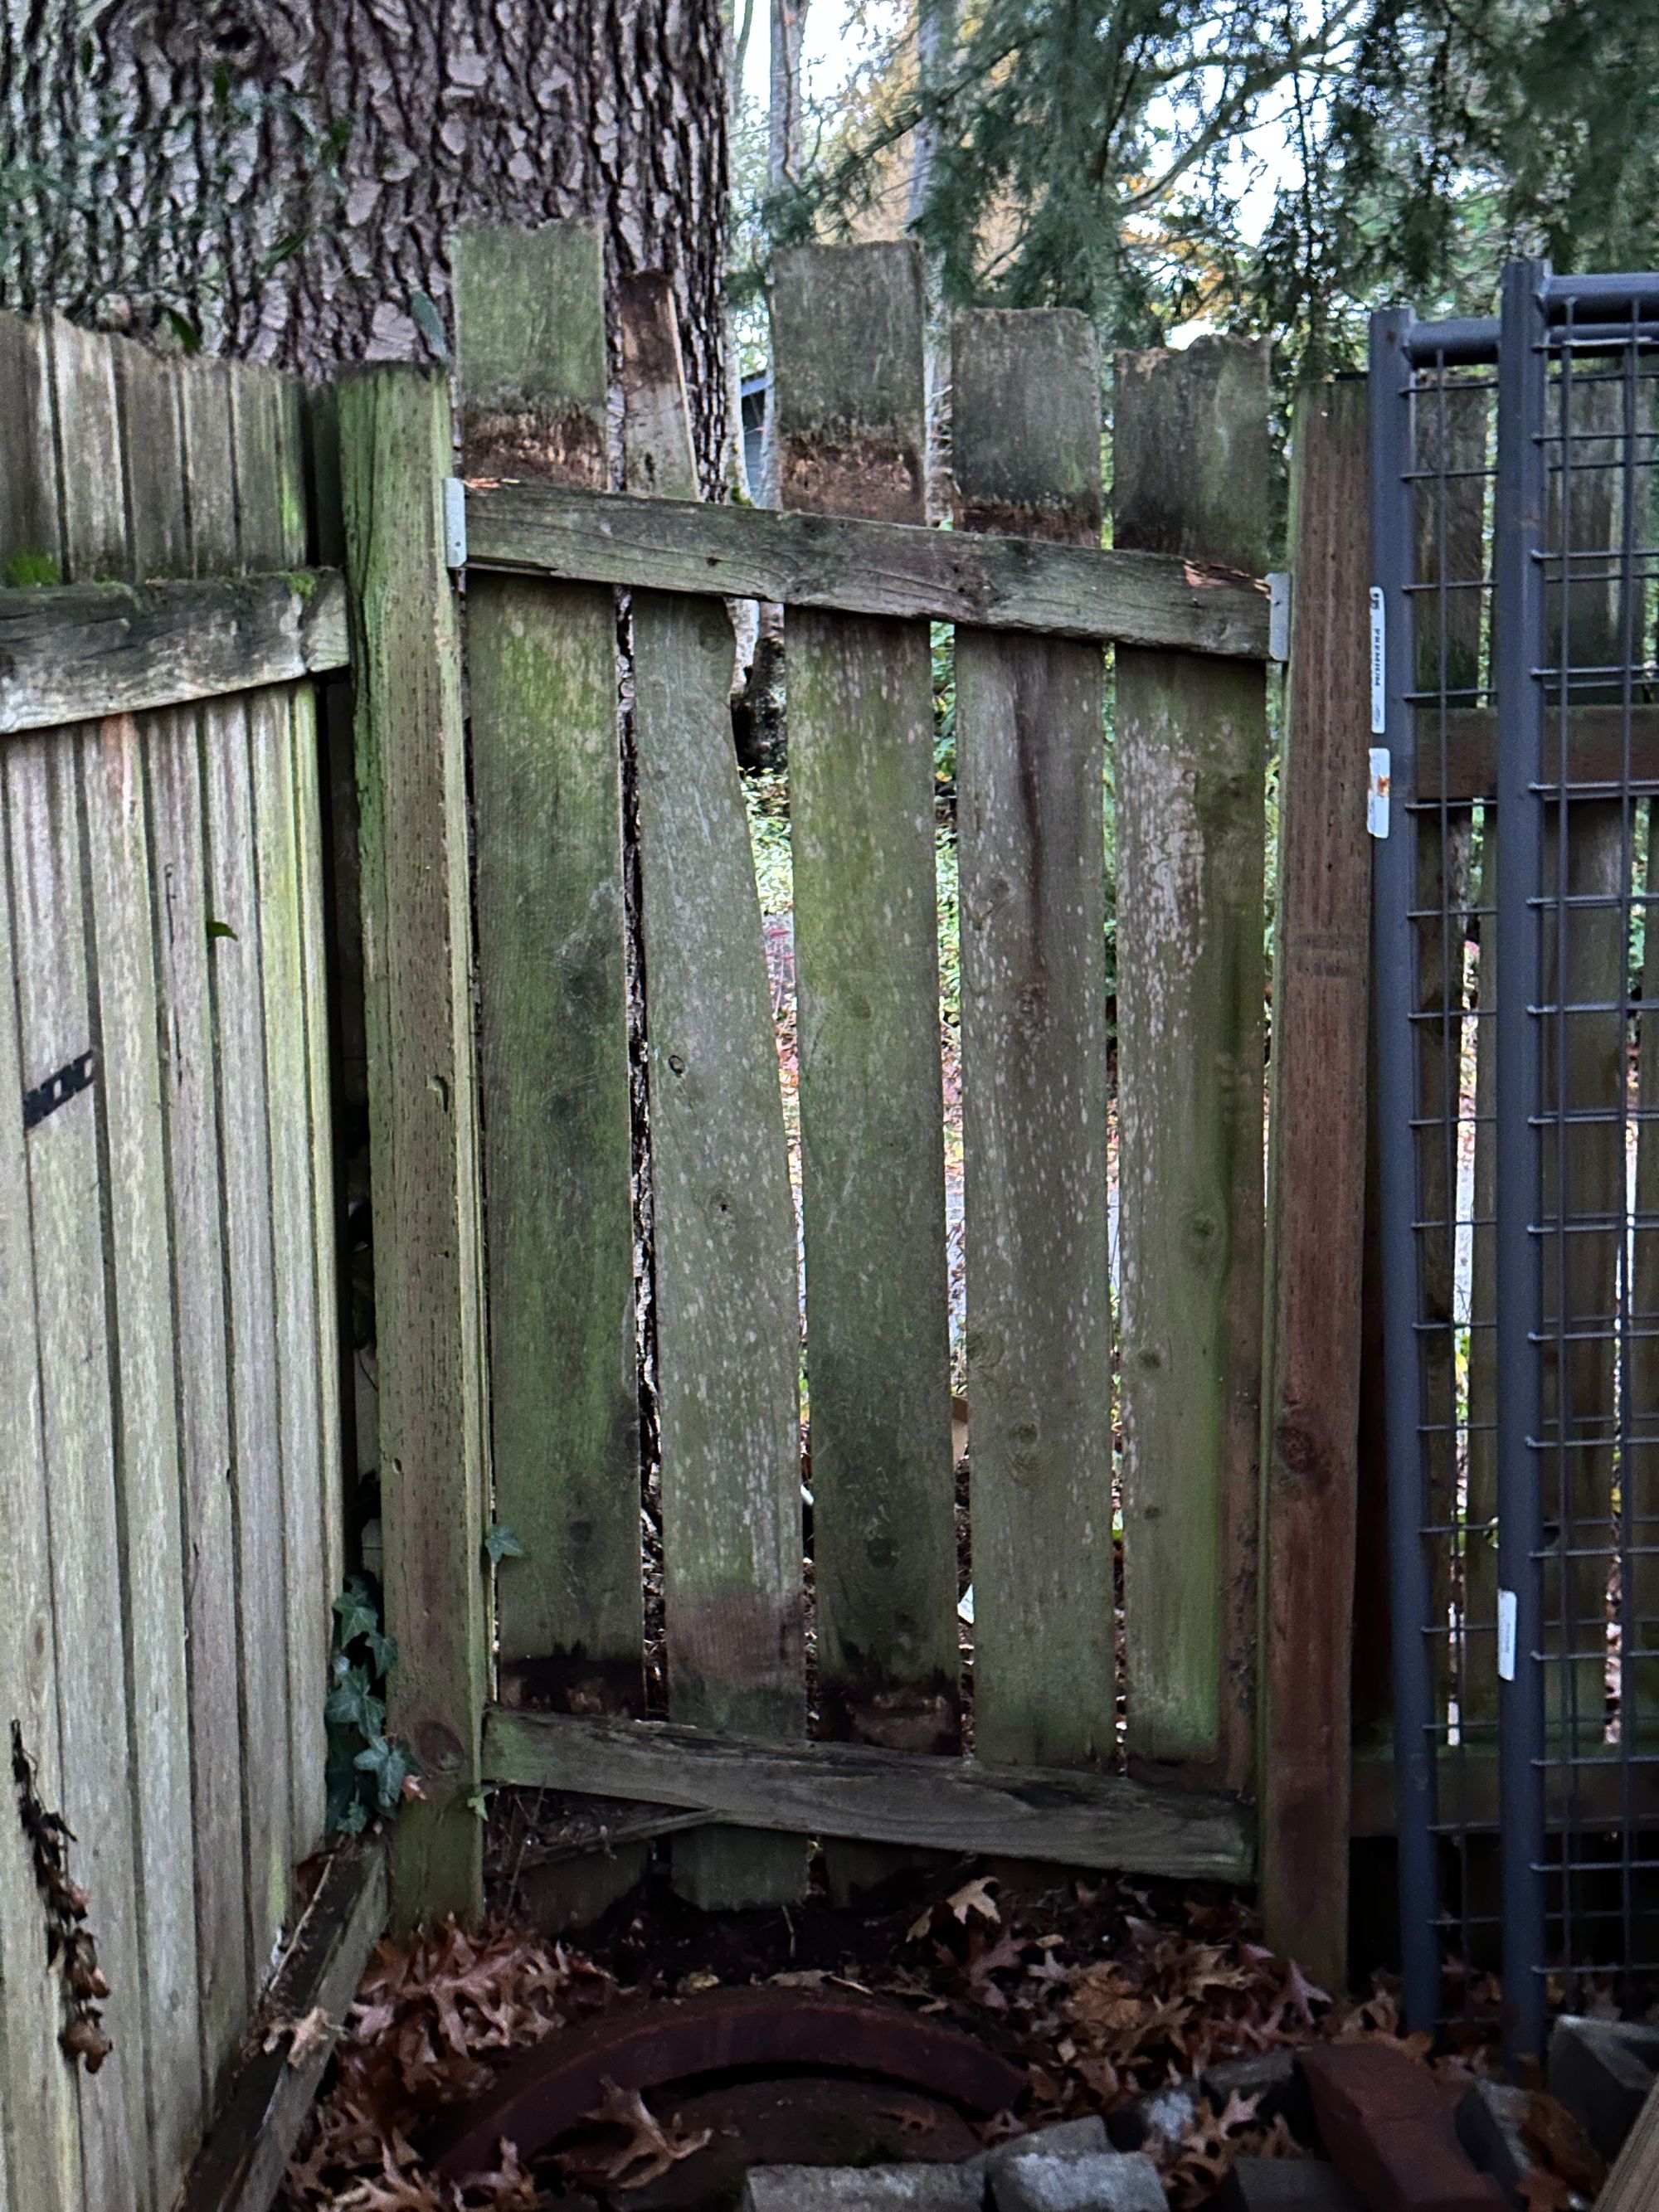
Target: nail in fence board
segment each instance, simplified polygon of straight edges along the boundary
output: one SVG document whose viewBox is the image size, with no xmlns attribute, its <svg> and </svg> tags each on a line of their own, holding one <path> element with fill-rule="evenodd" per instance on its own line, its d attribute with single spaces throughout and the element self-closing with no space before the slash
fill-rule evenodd
<svg viewBox="0 0 1659 2212">
<path fill-rule="evenodd" d="M 636 1714 L 642 1699 L 638 1384 L 635 1371 L 633 1202 L 614 593 L 608 587 L 480 575 L 470 579 L 466 610 L 471 715 L 490 1393 L 496 1511 L 524 1546 L 495 1577 L 503 1695 L 507 1702 Z M 592 224 L 570 222 L 534 231 L 465 231 L 453 240 L 464 471 L 469 477 L 532 476 L 598 488 L 606 481 L 605 297 L 599 236 Z"/>
<path fill-rule="evenodd" d="M 1115 664 L 1125 1620 L 1130 1758 L 1169 1764 L 1242 1788 L 1252 1772 L 1262 1283 L 1264 670 L 1120 647 Z M 1115 537 L 1118 544 L 1227 562 L 1253 574 L 1265 567 L 1269 471 L 1266 347 L 1202 338 L 1183 351 L 1119 356 L 1114 400 Z"/>
<path fill-rule="evenodd" d="M 975 1580 L 975 1748 L 988 1761 L 1080 1765 L 1111 1758 L 1114 1747 L 1110 1338 L 1106 1208 L 1106 1016 L 1102 734 L 1103 661 L 1100 647 L 957 629 L 956 651 L 961 895 L 965 1228 Z M 1098 368 L 1086 320 L 1071 311 L 973 313 L 957 319 L 953 340 L 953 453 L 958 528 L 1012 531 L 1072 543 L 1097 543 L 1101 526 Z"/>
<path fill-rule="evenodd" d="M 1367 386 L 1358 379 L 1309 389 L 1299 400 L 1292 434 L 1293 641 L 1281 769 L 1267 1284 L 1271 1297 L 1265 1376 L 1261 1741 L 1256 1799 L 1261 1808 L 1261 1901 L 1267 1940 L 1329 1990 L 1346 1986 L 1352 1618 L 1356 1508 L 1364 1164 L 1370 852 L 1365 825 L 1368 673 Z"/>
<path fill-rule="evenodd" d="M 392 1898 L 399 1919 L 481 1908 L 481 1823 L 472 1806 L 488 1653 L 483 1553 L 485 1462 L 465 766 L 456 611 L 443 551 L 442 487 L 452 454 L 447 393 L 442 379 L 396 366 L 350 378 L 340 389 L 339 426 L 348 580 L 357 672 L 356 751 L 362 807 L 362 923 L 370 1083 L 385 1577 L 388 1626 L 400 1644 L 388 1723 L 420 1760 L 426 1800 L 404 1806 L 392 1833 Z"/>
<path fill-rule="evenodd" d="M 638 595 L 634 610 L 639 812 L 650 1064 L 666 1631 L 673 1718 L 701 1727 L 787 1742 L 804 1735 L 797 1261 L 774 1026 L 749 834 L 730 730 L 733 631 L 720 602 Z M 675 1887 L 706 1910 L 790 1901 L 805 1887 L 805 1845 L 793 1837 L 712 1832 L 674 1838 Z"/>
<path fill-rule="evenodd" d="M 953 1753 L 958 1745 L 958 1680 L 933 807 L 932 658 L 927 625 L 796 609 L 787 615 L 790 797 L 820 1716 L 825 1735 L 907 1750 Z M 909 244 L 799 249 L 774 261 L 771 312 L 777 398 L 780 496 L 787 507 L 919 525 L 926 523 L 922 274 L 919 249 Z M 831 1883 L 866 1885 L 893 1868 L 895 1854 L 844 1844 L 830 1854 Z"/>
</svg>

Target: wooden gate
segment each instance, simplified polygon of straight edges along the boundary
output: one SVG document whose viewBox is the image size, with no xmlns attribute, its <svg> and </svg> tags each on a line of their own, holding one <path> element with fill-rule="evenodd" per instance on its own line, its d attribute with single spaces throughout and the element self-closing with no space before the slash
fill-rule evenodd
<svg viewBox="0 0 1659 2212">
<path fill-rule="evenodd" d="M 1265 352 L 1227 341 L 1118 362 L 1112 447 L 1115 544 L 1103 550 L 1099 367 L 1085 319 L 1064 311 L 964 314 L 951 336 L 952 530 L 927 527 L 921 270 L 910 246 L 801 249 L 780 259 L 773 287 L 778 511 L 701 503 L 665 285 L 634 279 L 617 341 L 626 489 L 611 490 L 607 333 L 598 234 L 566 226 L 455 241 L 462 486 L 453 469 L 447 380 L 389 368 L 343 386 L 339 415 L 358 702 L 387 1607 L 401 1650 L 392 1714 L 426 1772 L 396 1847 L 405 1913 L 473 1905 L 488 1785 L 535 1783 L 671 1808 L 676 1883 L 709 1906 L 793 1898 L 813 1836 L 850 1884 L 916 1844 L 1231 1879 L 1251 1872 L 1261 1343 L 1266 586 L 1269 466 Z M 786 608 L 811 1522 L 804 1575 L 797 1233 L 755 874 L 732 737 L 732 597 Z M 971 1669 L 959 1650 L 935 903 L 930 624 L 954 624 L 973 1590 Z M 1115 837 L 1121 1301 L 1109 1270 L 1109 1041 L 1103 798 L 1109 723 Z M 641 1376 L 654 1404 L 659 1465 L 642 1464 Z M 647 1630 L 665 1649 L 665 1692 L 647 1680 Z M 492 1521 L 522 1547 L 489 1570 Z"/>
</svg>

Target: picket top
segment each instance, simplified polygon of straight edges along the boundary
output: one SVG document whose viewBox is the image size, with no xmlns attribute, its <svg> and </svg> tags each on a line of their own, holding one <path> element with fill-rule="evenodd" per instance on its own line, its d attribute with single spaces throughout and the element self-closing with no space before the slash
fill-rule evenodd
<svg viewBox="0 0 1659 2212">
<path fill-rule="evenodd" d="M 925 514 L 927 443 L 924 362 L 915 338 L 924 319 L 921 248 L 906 241 L 836 251 L 807 246 L 779 254 L 773 265 L 771 309 L 775 329 L 784 335 L 813 325 L 813 345 L 779 343 L 780 357 L 787 353 L 790 374 L 775 380 L 774 399 L 781 505 L 797 513 L 901 522 L 919 522 Z"/>
<path fill-rule="evenodd" d="M 603 246 L 597 223 L 574 221 L 536 229 L 479 228 L 458 233 L 453 241 L 458 367 L 461 400 L 460 437 L 465 471 L 542 479 L 602 489 L 609 483 L 606 432 L 608 366 L 604 313 Z"/>
<path fill-rule="evenodd" d="M 1072 544 L 1099 545 L 1103 522 L 1102 467 L 1099 434 L 1100 369 L 1093 330 L 1086 317 L 1076 310 L 978 311 L 962 319 L 952 362 L 952 406 L 956 421 L 973 427 L 953 453 L 956 527 Z"/>
</svg>

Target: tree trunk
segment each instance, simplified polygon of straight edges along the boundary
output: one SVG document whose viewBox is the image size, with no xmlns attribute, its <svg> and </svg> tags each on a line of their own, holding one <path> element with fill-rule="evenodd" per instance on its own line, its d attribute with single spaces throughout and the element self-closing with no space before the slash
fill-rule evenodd
<svg viewBox="0 0 1659 2212">
<path fill-rule="evenodd" d="M 0 17 L 0 305 L 61 307 L 78 320 L 147 332 L 170 326 L 188 343 L 322 375 L 350 361 L 422 356 L 448 319 L 447 234 L 465 223 L 540 222 L 587 212 L 605 222 L 611 276 L 665 267 L 673 282 L 704 490 L 718 494 L 729 434 L 723 317 L 727 128 L 720 0 L 35 0 Z"/>
<path fill-rule="evenodd" d="M 803 135 L 801 53 L 808 0 L 770 0 L 770 102 L 769 149 L 769 183 L 774 192 L 802 181 Z"/>
</svg>

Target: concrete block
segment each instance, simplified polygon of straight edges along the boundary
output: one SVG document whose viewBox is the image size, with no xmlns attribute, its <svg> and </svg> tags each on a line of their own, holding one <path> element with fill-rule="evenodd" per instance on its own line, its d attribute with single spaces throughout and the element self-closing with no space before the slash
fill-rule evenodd
<svg viewBox="0 0 1659 2212">
<path fill-rule="evenodd" d="M 1005 2141 L 986 2154 L 987 2171 L 993 2179 L 1003 2166 L 1029 2157 L 1066 2158 L 1104 2152 L 1109 2148 L 1106 2123 L 1097 2114 L 1073 2120 L 1059 2123 Z"/>
<path fill-rule="evenodd" d="M 1460 2141 L 1476 2168 L 1495 2179 L 1512 2207 L 1524 2212 L 1528 2179 L 1538 2174 L 1537 2164 L 1525 2143 L 1522 2130 L 1530 2099 L 1528 2091 L 1505 2082 L 1479 2081 L 1470 2087 L 1455 2107 L 1455 2123 Z"/>
<path fill-rule="evenodd" d="M 1170 2084 L 1112 2113 L 1105 2123 L 1112 2144 L 1120 2150 L 1134 2151 L 1152 2142 L 1178 2142 L 1194 2123 L 1203 2091 L 1199 2082 L 1183 2081 Z"/>
<path fill-rule="evenodd" d="M 1157 2138 L 1177 2142 L 1196 2118 L 1200 2100 L 1219 2116 L 1233 2094 L 1255 2100 L 1257 2120 L 1267 2125 L 1281 2114 L 1299 2142 L 1311 2145 L 1316 2139 L 1311 2105 L 1305 2083 L 1297 2069 L 1295 2049 L 1285 2046 L 1218 2064 L 1194 2081 L 1170 2084 L 1109 2115 L 1106 2124 L 1113 2146 L 1124 2150 L 1138 2149 Z"/>
<path fill-rule="evenodd" d="M 1156 2166 L 1142 2154 L 1105 2151 L 1060 2156 L 1030 2156 L 1009 2161 L 991 2174 L 991 2189 L 996 2212 L 1166 2212 L 1166 2197 Z"/>
<path fill-rule="evenodd" d="M 1548 2089 L 1577 2116 L 1594 2149 L 1611 2164 L 1640 2112 L 1659 2070 L 1659 2028 L 1564 2014 L 1554 2025 L 1547 2054 Z"/>
<path fill-rule="evenodd" d="M 1217 2212 L 1364 2212 L 1360 2201 L 1331 2165 L 1320 2160 L 1256 2158 L 1237 2160 L 1216 2201 Z"/>
<path fill-rule="evenodd" d="M 860 2167 L 763 2166 L 750 2168 L 746 2177 L 743 2203 L 744 2212 L 982 2212 L 984 2182 L 975 2159 L 961 2165 L 927 2164 Z"/>
</svg>

